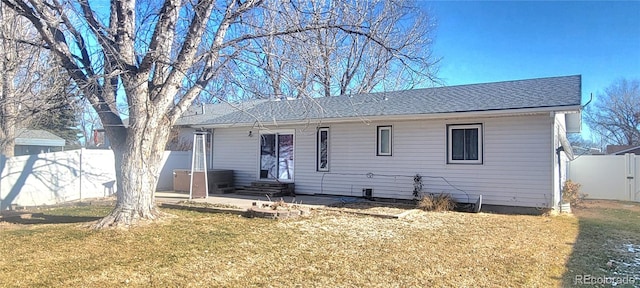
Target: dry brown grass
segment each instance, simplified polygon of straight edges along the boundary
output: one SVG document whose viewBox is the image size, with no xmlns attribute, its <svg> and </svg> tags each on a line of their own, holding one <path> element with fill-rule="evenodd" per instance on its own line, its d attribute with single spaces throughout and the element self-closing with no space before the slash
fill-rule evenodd
<svg viewBox="0 0 640 288">
<path fill-rule="evenodd" d="M 97 231 L 88 230 L 82 221 L 108 213 L 108 208 L 82 207 L 44 211 L 43 215 L 65 215 L 78 218 L 79 223 L 55 224 L 44 222 L 26 222 L 17 218 L 0 224 L 0 286 L 32 287 L 36 286 L 107 287 L 173 287 L 182 286 L 229 287 L 263 286 L 286 287 L 298 286 L 385 287 L 439 287 L 443 286 L 492 287 L 559 287 L 566 272 L 565 266 L 578 231 L 578 220 L 570 216 L 553 217 L 485 214 L 416 212 L 400 219 L 384 219 L 334 212 L 315 211 L 312 217 L 286 221 L 252 219 L 222 214 L 211 214 L 177 210 L 166 210 L 178 216 L 164 223 L 122 231 L 117 230 Z"/>
<path fill-rule="evenodd" d="M 433 211 L 438 212 L 449 211 L 453 210 L 456 204 L 452 197 L 448 194 L 438 194 L 436 195 L 432 194 L 428 194 L 423 196 L 418 203 L 418 208 L 427 211 Z"/>
<path fill-rule="evenodd" d="M 415 208 L 415 204 L 384 202 L 380 201 L 376 202 L 370 201 L 361 201 L 363 202 L 345 203 L 341 203 L 330 206 L 330 208 L 336 208 L 341 211 L 358 213 L 365 214 L 394 215 L 401 214 Z"/>
</svg>

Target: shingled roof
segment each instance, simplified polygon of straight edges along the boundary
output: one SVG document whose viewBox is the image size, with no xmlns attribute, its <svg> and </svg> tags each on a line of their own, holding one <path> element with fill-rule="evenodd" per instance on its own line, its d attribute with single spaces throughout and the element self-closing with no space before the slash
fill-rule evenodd
<svg viewBox="0 0 640 288">
<path fill-rule="evenodd" d="M 50 146 L 61 147 L 65 146 L 65 140 L 62 138 L 50 132 L 43 130 L 22 129 L 18 129 L 16 132 L 17 137 L 15 140 L 15 145 L 23 145 L 46 146 Z"/>
<path fill-rule="evenodd" d="M 201 126 L 215 126 L 252 124 L 258 122 L 271 123 L 304 121 L 326 119 L 337 120 L 341 119 L 370 117 L 417 116 L 487 111 L 506 111 L 515 113 L 519 111 L 578 110 L 581 103 L 581 75 L 555 77 L 477 84 L 431 88 L 342 96 L 259 102 L 247 109 L 236 109 L 232 112 L 199 117 L 196 121 L 184 121 L 180 123 Z"/>
<path fill-rule="evenodd" d="M 256 99 L 237 103 L 231 102 L 225 102 L 212 104 L 192 105 L 185 111 L 177 121 L 175 125 L 189 125 L 206 122 L 211 119 L 218 118 L 235 112 L 244 111 L 252 108 L 261 103 L 268 101 L 263 99 Z"/>
</svg>

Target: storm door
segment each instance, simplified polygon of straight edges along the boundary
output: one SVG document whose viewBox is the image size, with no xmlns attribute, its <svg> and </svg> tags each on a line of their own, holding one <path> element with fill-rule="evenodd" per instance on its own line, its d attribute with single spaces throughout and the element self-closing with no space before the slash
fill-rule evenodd
<svg viewBox="0 0 640 288">
<path fill-rule="evenodd" d="M 294 164 L 294 137 L 293 133 L 275 133 L 271 134 L 260 134 L 260 179 L 283 180 L 293 180 Z"/>
</svg>

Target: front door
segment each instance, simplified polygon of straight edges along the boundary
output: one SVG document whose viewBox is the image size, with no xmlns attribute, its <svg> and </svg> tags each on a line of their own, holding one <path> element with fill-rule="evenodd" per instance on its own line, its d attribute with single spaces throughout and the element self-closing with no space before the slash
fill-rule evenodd
<svg viewBox="0 0 640 288">
<path fill-rule="evenodd" d="M 260 179 L 271 180 L 293 180 L 294 162 L 294 137 L 293 133 L 275 133 L 271 134 L 260 134 Z"/>
</svg>

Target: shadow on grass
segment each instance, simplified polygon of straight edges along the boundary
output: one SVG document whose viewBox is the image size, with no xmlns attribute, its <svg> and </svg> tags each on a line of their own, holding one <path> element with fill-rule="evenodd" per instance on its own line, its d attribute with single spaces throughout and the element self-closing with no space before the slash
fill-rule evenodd
<svg viewBox="0 0 640 288">
<path fill-rule="evenodd" d="M 15 224 L 29 225 L 40 224 L 55 224 L 82 223 L 95 221 L 100 219 L 103 217 L 84 216 L 80 216 L 58 215 L 42 213 L 21 212 L 17 212 L 9 215 L 4 215 L 0 218 L 0 222 L 5 222 Z"/>
<path fill-rule="evenodd" d="M 575 209 L 574 213 L 578 219 L 578 234 L 575 243 L 565 243 L 569 245 L 573 244 L 573 250 L 567 262 L 567 270 L 563 276 L 563 287 L 609 287 L 613 286 L 622 287 L 640 287 L 640 264 L 634 264 L 640 257 L 640 249 L 636 250 L 632 247 L 640 247 L 640 211 L 625 209 L 629 205 L 620 202 L 620 208 L 591 206 L 586 208 Z"/>
</svg>

